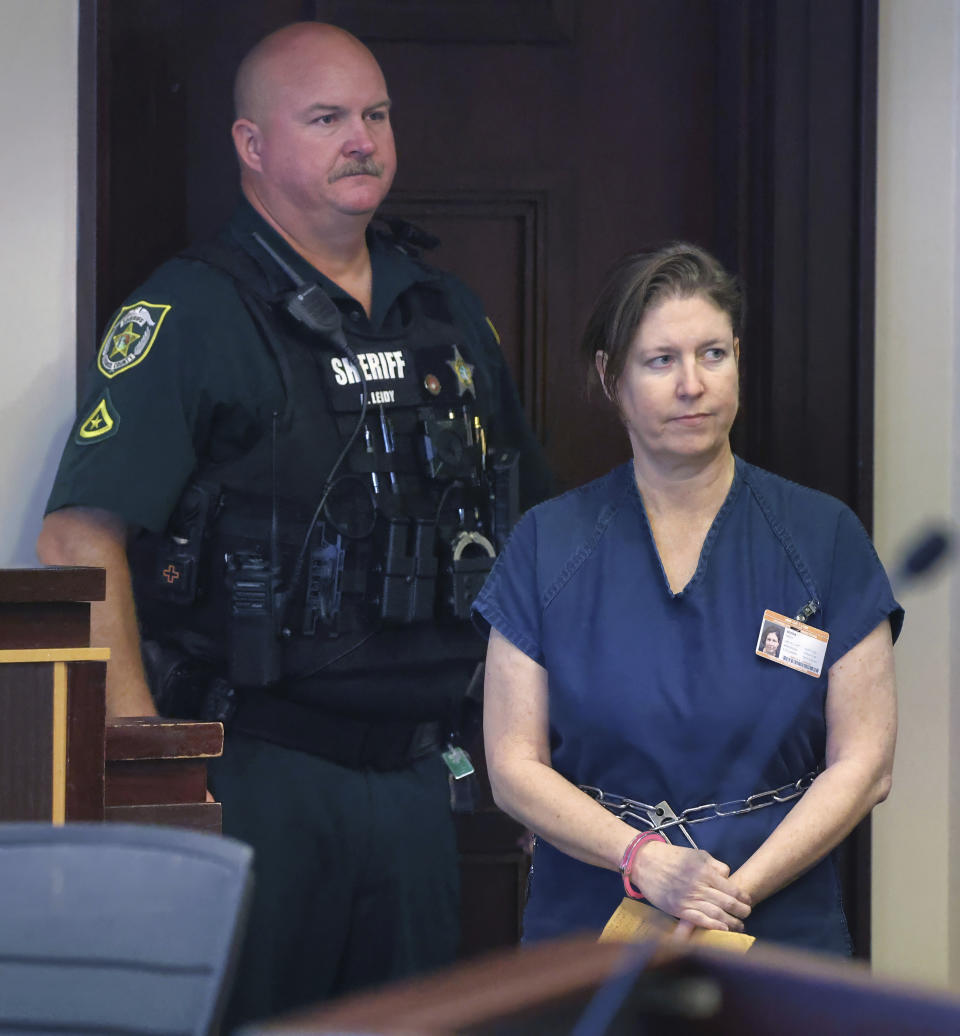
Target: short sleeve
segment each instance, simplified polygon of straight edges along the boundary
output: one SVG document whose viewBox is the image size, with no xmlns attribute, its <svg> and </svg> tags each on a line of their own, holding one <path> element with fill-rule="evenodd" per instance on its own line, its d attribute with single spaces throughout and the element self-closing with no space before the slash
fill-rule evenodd
<svg viewBox="0 0 960 1036">
<path fill-rule="evenodd" d="M 76 421 L 68 437 L 46 511 L 68 506 L 92 506 L 113 512 L 133 524 L 161 528 L 195 463 L 178 368 L 181 345 L 186 332 L 180 304 L 167 291 L 147 285 L 120 308 L 108 324 L 96 358 L 87 374 Z M 135 360 L 130 360 L 135 349 L 140 351 Z"/>
<path fill-rule="evenodd" d="M 112 317 L 87 376 L 77 419 L 69 434 L 46 509 L 47 513 L 64 507 L 81 506 L 105 509 L 133 525 L 161 532 L 197 466 L 198 449 L 204 449 L 212 423 L 219 413 L 249 410 L 248 401 L 264 394 L 264 370 L 258 370 L 250 356 L 239 357 L 240 343 L 251 339 L 250 321 L 231 280 L 201 264 L 176 260 L 160 268 Z"/>
<path fill-rule="evenodd" d="M 905 613 L 894 597 L 888 577 L 864 528 L 852 511 L 843 506 L 837 518 L 830 581 L 825 593 L 823 624 L 831 636 L 824 666 L 829 667 L 863 639 L 885 619 L 889 619 L 893 641 L 899 636 Z"/>
<path fill-rule="evenodd" d="M 535 512 L 528 512 L 519 522 L 496 562 L 473 606 L 474 623 L 487 636 L 491 626 L 526 655 L 539 664 L 544 665 L 542 645 L 542 598 L 537 577 L 537 525 Z"/>
</svg>

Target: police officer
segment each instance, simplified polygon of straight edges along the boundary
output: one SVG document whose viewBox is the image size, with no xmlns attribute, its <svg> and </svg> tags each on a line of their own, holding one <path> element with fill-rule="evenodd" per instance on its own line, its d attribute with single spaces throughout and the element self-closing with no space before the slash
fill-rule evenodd
<svg viewBox="0 0 960 1036">
<path fill-rule="evenodd" d="M 228 723 L 224 755 L 211 769 L 211 788 L 223 804 L 224 830 L 255 845 L 257 889 L 230 1021 L 239 1022 L 451 961 L 458 942 L 457 856 L 450 813 L 450 777 L 469 767 L 456 742 L 464 692 L 483 647 L 466 622 L 470 602 L 515 517 L 517 488 L 527 504 L 547 494 L 547 476 L 491 328 L 474 296 L 455 278 L 425 266 L 397 236 L 375 233 L 368 224 L 391 186 L 396 164 L 388 91 L 376 60 L 356 38 L 334 26 L 297 22 L 266 37 L 243 60 L 236 78 L 233 138 L 240 163 L 243 200 L 222 234 L 163 265 L 125 301 L 108 326 L 52 491 L 37 550 L 44 563 L 99 565 L 107 570 L 107 600 L 93 609 L 93 638 L 112 647 L 106 684 L 110 715 L 151 715 L 157 694 L 171 714 L 219 716 Z"/>
</svg>

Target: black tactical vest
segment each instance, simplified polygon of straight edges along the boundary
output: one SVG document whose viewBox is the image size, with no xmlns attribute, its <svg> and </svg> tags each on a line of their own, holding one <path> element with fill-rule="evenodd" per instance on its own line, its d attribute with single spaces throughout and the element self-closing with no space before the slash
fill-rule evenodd
<svg viewBox="0 0 960 1036">
<path fill-rule="evenodd" d="M 412 716 L 430 715 L 432 684 L 446 701 L 449 681 L 464 682 L 484 645 L 468 624 L 469 608 L 515 515 L 507 505 L 511 455 L 496 452 L 485 436 L 494 391 L 485 368 L 450 319 L 442 290 L 428 283 L 415 285 L 400 298 L 401 328 L 396 334 L 359 333 L 346 323 L 343 329 L 354 358 L 293 320 L 263 273 L 270 258 L 218 242 L 187 254 L 227 272 L 238 284 L 241 297 L 276 362 L 287 398 L 283 411 L 264 423 L 252 445 L 232 457 L 202 463 L 162 537 L 143 534 L 130 553 L 144 638 L 175 640 L 190 652 L 213 660 L 234 686 L 268 687 L 295 699 L 356 713 L 358 693 L 368 697 L 372 710 L 405 713 L 405 708 L 377 699 L 406 683 Z"/>
</svg>

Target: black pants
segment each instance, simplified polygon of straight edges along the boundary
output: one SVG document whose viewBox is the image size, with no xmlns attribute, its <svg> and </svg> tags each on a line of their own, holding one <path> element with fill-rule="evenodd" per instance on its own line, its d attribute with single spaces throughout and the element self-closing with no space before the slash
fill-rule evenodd
<svg viewBox="0 0 960 1036">
<path fill-rule="evenodd" d="M 441 966 L 454 960 L 459 938 L 459 888 L 456 844 L 450 808 L 446 766 L 436 754 L 394 771 L 351 770 L 311 755 L 238 734 L 228 735 L 223 757 L 211 765 L 211 789 L 223 806 L 223 831 L 254 846 L 254 899 L 245 942 L 225 1028 L 368 986 Z"/>
</svg>

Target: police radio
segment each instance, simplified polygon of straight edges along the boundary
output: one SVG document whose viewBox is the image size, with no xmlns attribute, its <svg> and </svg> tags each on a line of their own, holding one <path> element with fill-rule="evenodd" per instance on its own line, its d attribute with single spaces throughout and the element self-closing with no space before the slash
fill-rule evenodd
<svg viewBox="0 0 960 1036">
<path fill-rule="evenodd" d="M 252 236 L 291 279 L 297 289 L 285 298 L 284 307 L 291 317 L 312 331 L 329 339 L 356 364 L 356 358 L 346 341 L 342 328 L 339 310 L 319 284 L 307 282 L 268 245 L 258 233 L 254 232 Z"/>
<path fill-rule="evenodd" d="M 282 661 L 277 623 L 279 587 L 279 574 L 276 568 L 258 552 L 239 551 L 229 556 L 227 564 L 227 584 L 230 594 L 230 627 L 229 674 L 231 682 L 238 686 L 265 686 L 280 679 L 282 672 Z"/>
</svg>

